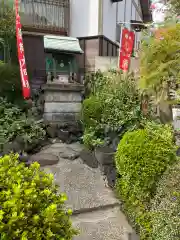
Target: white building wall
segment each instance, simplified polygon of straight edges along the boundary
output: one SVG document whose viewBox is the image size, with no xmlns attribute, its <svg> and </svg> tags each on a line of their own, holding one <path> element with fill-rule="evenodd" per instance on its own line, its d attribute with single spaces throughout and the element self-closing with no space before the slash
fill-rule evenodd
<svg viewBox="0 0 180 240">
<path fill-rule="evenodd" d="M 123 0 L 123 1 L 118 3 L 118 17 L 117 15 L 118 22 L 124 22 L 126 17 L 126 14 L 124 10 L 125 8 L 125 4 L 126 6 L 125 1 L 127 1 L 127 0 Z M 130 1 L 132 0 L 129 0 Z"/>
<path fill-rule="evenodd" d="M 139 12 L 141 11 L 140 9 L 139 0 L 124 0 L 121 2 L 117 3 L 113 3 L 109 0 L 104 0 L 103 5 L 103 35 L 104 35 L 108 38 L 113 41 L 116 41 L 116 24 L 122 22 L 126 22 L 126 24 L 123 24 L 127 27 L 130 28 L 130 24 L 129 24 L 131 20 L 136 20 L 141 21 L 140 13 Z M 135 8 L 139 7 L 139 11 L 138 13 L 137 9 Z"/>
<path fill-rule="evenodd" d="M 142 21 L 142 14 L 139 0 L 123 0 L 122 2 L 114 3 L 110 0 L 103 0 L 103 7 L 102 12 L 103 10 L 102 17 L 103 17 L 102 22 L 103 26 L 102 27 L 102 34 L 111 40 L 115 42 L 116 40 L 116 31 L 117 23 L 126 22 L 125 26 L 130 28 L 130 24 L 127 24 L 132 20 Z M 71 15 L 70 24 L 70 36 L 75 37 L 80 37 L 95 36 L 99 34 L 98 30 L 99 10 L 99 0 L 70 0 Z M 137 48 L 141 37 L 141 33 L 136 33 L 136 38 L 135 47 Z M 136 9 L 139 8 L 139 10 Z"/>
<path fill-rule="evenodd" d="M 109 0 L 104 0 L 103 3 L 103 32 L 102 34 L 111 40 L 114 41 L 116 40 L 116 32 L 117 14 L 117 4 L 115 3 L 113 3 Z"/>
<path fill-rule="evenodd" d="M 82 37 L 93 36 L 98 35 L 98 18 L 99 0 L 70 0 L 70 33 L 69 35 L 73 37 Z"/>
<path fill-rule="evenodd" d="M 129 24 L 132 19 L 131 15 L 132 15 L 131 11 L 132 13 L 132 0 L 124 0 L 125 2 L 125 14 L 126 12 L 125 17 L 125 22 L 127 22 L 126 26 L 129 27 L 130 27 L 130 23 L 129 25 L 128 22 Z"/>
</svg>

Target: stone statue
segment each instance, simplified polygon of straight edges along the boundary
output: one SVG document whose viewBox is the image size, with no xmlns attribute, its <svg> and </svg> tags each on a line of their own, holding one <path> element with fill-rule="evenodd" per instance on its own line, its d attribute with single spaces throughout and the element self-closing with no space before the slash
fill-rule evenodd
<svg viewBox="0 0 180 240">
<path fill-rule="evenodd" d="M 47 83 L 51 83 L 52 79 L 51 76 L 51 72 L 48 72 L 47 77 Z"/>
</svg>

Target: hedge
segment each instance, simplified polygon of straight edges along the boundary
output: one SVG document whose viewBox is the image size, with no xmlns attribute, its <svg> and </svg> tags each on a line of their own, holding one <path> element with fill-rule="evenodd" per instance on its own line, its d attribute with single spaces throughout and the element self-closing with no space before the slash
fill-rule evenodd
<svg viewBox="0 0 180 240">
<path fill-rule="evenodd" d="M 141 234 L 141 239 L 147 239 L 152 230 L 149 211 L 150 211 L 150 202 L 155 194 L 158 180 L 170 164 L 176 162 L 176 147 L 174 147 L 172 130 L 169 126 L 159 125 L 152 123 L 148 123 L 144 129 L 139 129 L 135 131 L 125 133 L 118 146 L 118 149 L 115 158 L 117 170 L 121 177 L 122 178 L 117 179 L 116 188 L 117 194 L 124 202 L 125 209 L 130 218 L 135 224 Z"/>
<path fill-rule="evenodd" d="M 179 240 L 180 238 L 180 161 L 178 158 L 178 162 L 173 165 L 174 166 L 169 167 L 167 171 L 165 172 L 160 181 L 157 188 L 157 193 L 155 197 L 152 202 L 151 212 L 152 220 L 152 239 L 163 240 Z"/>
</svg>

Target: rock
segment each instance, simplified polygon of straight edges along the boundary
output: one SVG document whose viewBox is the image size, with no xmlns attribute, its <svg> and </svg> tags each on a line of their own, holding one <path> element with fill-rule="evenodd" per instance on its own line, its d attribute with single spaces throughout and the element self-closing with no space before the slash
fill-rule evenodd
<svg viewBox="0 0 180 240">
<path fill-rule="evenodd" d="M 50 165 L 54 165 L 58 163 L 59 161 L 59 160 L 58 156 L 53 154 L 47 153 L 38 153 L 34 155 L 32 155 L 29 159 L 29 161 L 30 163 L 37 162 L 43 167 L 44 166 Z"/>
<path fill-rule="evenodd" d="M 48 129 L 46 130 L 49 137 L 51 138 L 55 138 L 57 135 L 57 125 L 56 124 L 52 124 L 46 128 Z"/>
<path fill-rule="evenodd" d="M 97 160 L 94 155 L 94 153 L 86 149 L 82 150 L 80 153 L 80 157 L 86 165 L 87 165 L 92 168 L 98 168 L 98 164 Z"/>
<path fill-rule="evenodd" d="M 76 135 L 82 132 L 82 130 L 80 126 L 78 125 L 80 124 L 75 123 L 77 124 L 73 124 L 68 127 L 69 132 Z"/>
<path fill-rule="evenodd" d="M 57 131 L 58 140 L 59 139 L 63 142 L 68 142 L 69 140 L 70 135 L 68 131 L 60 129 Z"/>
<path fill-rule="evenodd" d="M 68 148 L 66 151 L 67 152 L 60 153 L 60 157 L 66 159 L 70 160 L 74 160 L 78 158 L 80 155 L 81 154 L 75 151 L 73 151 L 73 150 Z"/>
<path fill-rule="evenodd" d="M 177 152 L 176 150 L 176 155 L 179 156 L 180 156 L 180 148 L 178 148 Z"/>
<path fill-rule="evenodd" d="M 29 160 L 29 156 L 24 154 L 20 155 L 19 156 L 19 161 L 22 162 L 27 163 Z"/>
<path fill-rule="evenodd" d="M 114 167 L 110 167 L 112 168 L 109 168 L 106 177 L 107 175 L 108 186 L 112 188 L 116 187 L 115 186 L 116 180 L 116 174 L 117 176 L 116 172 L 116 168 Z"/>
<path fill-rule="evenodd" d="M 129 236 L 128 240 L 140 240 L 140 237 L 135 233 L 137 232 L 135 232 L 129 233 L 129 234 L 128 238 Z"/>
<path fill-rule="evenodd" d="M 78 136 L 76 136 L 72 134 L 70 134 L 69 141 L 71 143 L 77 142 L 78 140 Z"/>
<path fill-rule="evenodd" d="M 105 177 L 107 184 L 110 188 L 114 188 L 115 186 L 115 184 L 117 177 L 116 169 L 114 165 L 100 165 L 100 170 L 102 174 L 103 175 L 107 176 Z"/>
<path fill-rule="evenodd" d="M 47 138 L 44 139 L 40 142 L 41 148 L 45 147 L 51 144 L 51 140 Z"/>
<path fill-rule="evenodd" d="M 64 122 L 59 122 L 58 125 L 58 129 L 67 129 L 68 127 L 68 123 Z"/>
<path fill-rule="evenodd" d="M 34 142 L 28 143 L 25 145 L 24 150 L 25 152 L 33 154 L 40 150 L 41 146 L 40 145 L 40 141 L 42 141 L 38 139 L 36 140 L 32 141 Z M 38 151 L 37 149 L 38 147 Z"/>
<path fill-rule="evenodd" d="M 112 148 L 108 147 L 99 147 L 101 148 L 96 148 L 95 151 L 95 156 L 99 164 L 102 165 L 113 164 L 114 160 L 114 150 Z"/>
<path fill-rule="evenodd" d="M 5 154 L 9 154 L 10 152 L 14 152 L 19 153 L 23 151 L 24 146 L 16 141 L 15 141 L 8 143 L 4 144 L 3 149 L 3 153 Z"/>
</svg>

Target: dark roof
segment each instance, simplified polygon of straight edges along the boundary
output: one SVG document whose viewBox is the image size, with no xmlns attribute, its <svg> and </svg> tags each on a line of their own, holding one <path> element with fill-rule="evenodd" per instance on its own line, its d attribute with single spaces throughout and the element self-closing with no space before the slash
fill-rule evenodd
<svg viewBox="0 0 180 240">
<path fill-rule="evenodd" d="M 150 9 L 150 0 L 140 0 L 141 8 L 142 8 L 143 20 L 144 22 L 148 22 L 152 20 L 152 17 Z"/>
</svg>

